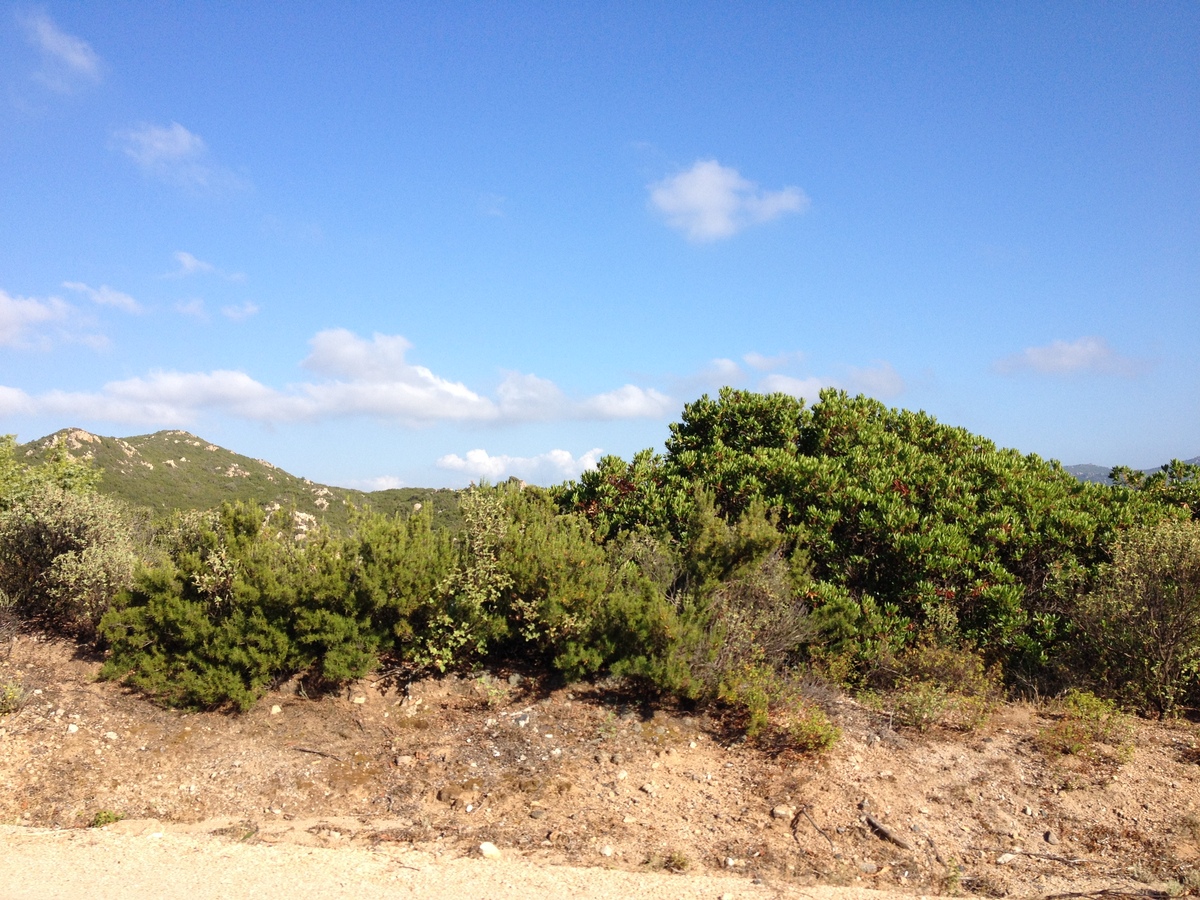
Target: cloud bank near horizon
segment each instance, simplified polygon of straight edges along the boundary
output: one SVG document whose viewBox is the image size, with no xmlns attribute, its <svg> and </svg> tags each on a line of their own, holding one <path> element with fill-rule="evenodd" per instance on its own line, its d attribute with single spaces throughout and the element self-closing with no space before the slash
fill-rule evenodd
<svg viewBox="0 0 1200 900">
<path fill-rule="evenodd" d="M 563 420 L 608 420 L 664 417 L 675 407 L 673 399 L 655 389 L 628 384 L 607 392 L 575 399 L 550 381 L 531 374 L 508 372 L 492 398 L 405 359 L 412 345 L 402 336 L 377 334 L 368 340 L 345 329 L 330 329 L 318 333 L 310 340 L 310 353 L 300 364 L 318 378 L 278 388 L 264 384 L 243 371 L 222 369 L 205 372 L 153 371 L 147 375 L 107 383 L 98 391 L 53 390 L 34 395 L 13 387 L 0 387 L 0 415 L 54 415 L 153 426 L 178 426 L 192 424 L 205 415 L 217 415 L 266 424 L 321 421 L 357 417 L 372 418 L 414 428 L 443 422 L 501 424 Z M 66 315 L 57 305 L 0 295 L 0 343 L 19 341 L 27 325 Z"/>
</svg>

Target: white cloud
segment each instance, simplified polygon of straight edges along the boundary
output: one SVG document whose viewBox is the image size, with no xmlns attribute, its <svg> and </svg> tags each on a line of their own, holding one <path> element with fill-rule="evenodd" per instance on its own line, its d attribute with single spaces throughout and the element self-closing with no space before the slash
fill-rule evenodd
<svg viewBox="0 0 1200 900">
<path fill-rule="evenodd" d="M 675 403 L 670 397 L 652 388 L 644 388 L 628 384 L 615 390 L 590 397 L 579 404 L 577 417 L 584 418 L 611 419 L 640 418 L 662 418 L 673 410 Z"/>
<path fill-rule="evenodd" d="M 35 328 L 46 324 L 66 321 L 71 311 L 71 307 L 60 299 L 52 297 L 44 300 L 33 298 L 14 297 L 0 289 L 0 346 L 18 347 L 27 345 Z"/>
<path fill-rule="evenodd" d="M 743 356 L 743 361 L 752 368 L 759 371 L 769 371 L 798 363 L 803 360 L 804 354 L 800 352 L 785 352 L 770 356 L 751 351 Z"/>
<path fill-rule="evenodd" d="M 569 406 L 569 400 L 559 387 L 551 381 L 532 374 L 508 372 L 496 390 L 500 408 L 506 417 L 519 420 L 553 419 L 565 415 Z"/>
<path fill-rule="evenodd" d="M 182 315 L 195 318 L 201 321 L 207 321 L 208 317 L 203 299 L 197 298 L 177 302 L 174 306 L 175 310 Z"/>
<path fill-rule="evenodd" d="M 385 475 L 364 479 L 353 479 L 347 481 L 340 486 L 371 492 L 376 491 L 398 489 L 406 486 L 405 481 L 397 476 Z"/>
<path fill-rule="evenodd" d="M 583 471 L 595 468 L 603 452 L 600 448 L 594 448 L 577 457 L 565 450 L 556 449 L 531 457 L 520 457 L 504 455 L 490 455 L 485 449 L 475 449 L 467 452 L 463 458 L 454 453 L 439 458 L 436 463 L 439 468 L 464 474 L 474 479 L 484 479 L 495 482 L 514 476 L 529 481 L 545 484 L 578 478 Z"/>
<path fill-rule="evenodd" d="M 805 193 L 796 187 L 786 187 L 777 191 L 764 191 L 733 168 L 724 166 L 711 159 L 698 161 L 688 170 L 650 185 L 650 205 L 665 217 L 668 225 L 684 232 L 688 239 L 697 242 L 709 242 L 730 237 L 749 226 L 767 222 L 786 214 L 803 212 L 811 203 Z"/>
<path fill-rule="evenodd" d="M 852 393 L 862 393 L 878 399 L 889 399 L 903 393 L 906 387 L 904 379 L 889 362 L 881 361 L 870 367 L 865 368 L 851 367 L 847 376 L 838 386 L 843 387 Z"/>
<path fill-rule="evenodd" d="M 1145 371 L 1147 366 L 1144 361 L 1118 354 L 1103 337 L 1085 336 L 1069 342 L 1060 339 L 1043 346 L 1027 348 L 1019 353 L 997 360 L 993 365 L 993 369 L 1002 374 L 1015 374 L 1025 372 L 1046 375 L 1068 375 L 1085 374 L 1133 377 Z"/>
<path fill-rule="evenodd" d="M 241 321 L 254 315 L 259 312 L 259 307 L 253 303 L 248 301 L 240 305 L 234 306 L 226 306 L 222 308 L 222 314 L 233 321 Z"/>
<path fill-rule="evenodd" d="M 631 385 L 580 400 L 570 399 L 551 382 L 533 375 L 509 374 L 493 400 L 457 382 L 435 375 L 428 368 L 408 363 L 404 355 L 411 346 L 402 336 L 376 334 L 369 340 L 340 328 L 317 333 L 310 343 L 312 350 L 302 365 L 324 378 L 279 389 L 262 384 L 241 371 L 185 372 L 155 371 L 146 376 L 108 383 L 98 392 L 51 392 L 29 399 L 36 410 L 88 418 L 141 423 L 186 424 L 205 412 L 265 423 L 324 420 L 358 416 L 382 419 L 409 426 L 422 426 L 444 421 L 501 424 L 536 420 L 662 417 L 671 409 L 671 400 L 659 392 Z M 203 315 L 203 305 L 198 300 L 180 309 L 187 314 Z"/>
<path fill-rule="evenodd" d="M 809 403 L 815 402 L 821 390 L 827 387 L 839 388 L 854 394 L 862 393 L 880 400 L 889 399 L 903 393 L 906 386 L 902 377 L 889 362 L 883 361 L 869 367 L 849 367 L 846 376 L 841 378 L 824 376 L 795 377 L 775 372 L 764 377 L 759 385 L 759 390 L 765 392 L 781 392 L 805 399 Z"/>
<path fill-rule="evenodd" d="M 172 255 L 178 264 L 178 269 L 165 277 L 184 277 L 195 274 L 207 274 L 215 271 L 215 267 L 210 263 L 199 259 L 191 253 L 184 251 L 177 251 Z"/>
<path fill-rule="evenodd" d="M 117 132 L 114 136 L 116 146 L 147 174 L 166 182 L 199 191 L 245 188 L 246 182 L 232 172 L 213 161 L 204 140 L 177 122 L 173 122 L 167 126 L 145 124 L 133 129 Z M 175 259 L 182 261 L 178 252 Z"/>
<path fill-rule="evenodd" d="M 777 373 L 772 373 L 764 378 L 759 385 L 759 391 L 766 393 L 780 392 L 804 399 L 810 403 L 816 401 L 820 391 L 826 387 L 834 386 L 831 381 L 817 377 L 798 378 Z"/>
<path fill-rule="evenodd" d="M 172 255 L 178 265 L 176 269 L 160 277 L 175 279 L 198 275 L 215 274 L 234 282 L 244 282 L 246 278 L 245 274 L 240 272 L 225 272 L 219 269 L 211 263 L 200 259 L 187 251 L 177 251 Z"/>
<path fill-rule="evenodd" d="M 85 40 L 65 32 L 42 10 L 20 17 L 28 41 L 41 52 L 43 67 L 33 76 L 45 86 L 59 93 L 70 93 L 82 83 L 100 81 L 102 74 L 102 59 Z"/>
<path fill-rule="evenodd" d="M 63 287 L 83 294 L 94 303 L 104 306 L 110 306 L 129 313 L 141 313 L 141 307 L 135 299 L 129 295 L 104 285 L 98 288 L 93 288 L 84 283 L 78 282 L 63 282 Z"/>
</svg>

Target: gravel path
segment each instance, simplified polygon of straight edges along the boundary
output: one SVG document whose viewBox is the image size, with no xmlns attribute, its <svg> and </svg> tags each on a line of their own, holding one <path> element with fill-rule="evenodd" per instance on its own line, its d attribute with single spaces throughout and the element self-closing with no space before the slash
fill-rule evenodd
<svg viewBox="0 0 1200 900">
<path fill-rule="evenodd" d="M 524 900 L 537 897 L 583 900 L 722 900 L 800 900 L 883 900 L 894 895 L 865 889 L 819 887 L 793 888 L 753 884 L 745 878 L 633 873 L 617 870 L 538 865 L 518 857 L 497 859 L 435 857 L 426 853 L 392 847 L 323 849 L 291 845 L 249 845 L 203 835 L 160 832 L 134 834 L 104 829 L 55 830 L 0 826 L 0 890 L 5 900 L 58 900 L 87 897 L 169 900 L 222 900 L 241 897 L 295 900 L 372 900 L 389 898 L 452 898 L 456 900 Z"/>
</svg>

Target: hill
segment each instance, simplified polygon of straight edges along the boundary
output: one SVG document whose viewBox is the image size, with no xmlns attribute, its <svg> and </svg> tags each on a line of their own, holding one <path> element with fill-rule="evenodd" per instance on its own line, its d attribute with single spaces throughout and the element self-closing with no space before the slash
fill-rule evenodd
<svg viewBox="0 0 1200 900">
<path fill-rule="evenodd" d="M 99 436 L 80 429 L 68 428 L 23 445 L 17 451 L 31 462 L 43 462 L 60 444 L 72 458 L 88 460 L 103 472 L 99 490 L 132 505 L 161 513 L 175 510 L 210 509 L 230 500 L 294 509 L 300 522 L 319 522 L 338 529 L 347 527 L 353 510 L 369 507 L 380 513 L 408 515 L 424 506 L 432 507 L 436 527 L 456 527 L 460 521 L 457 492 L 449 489 L 405 488 L 366 492 L 320 484 L 291 474 L 265 460 L 247 458 L 183 430 L 171 430 L 124 438 Z"/>
<path fill-rule="evenodd" d="M 1081 481 L 1103 484 L 1110 484 L 1109 476 L 1112 467 L 1089 464 L 1064 466 L 1064 471 Z M 1200 465 L 1200 456 L 1182 461 L 1191 465 Z M 1147 475 L 1159 471 L 1160 467 L 1143 470 Z"/>
</svg>

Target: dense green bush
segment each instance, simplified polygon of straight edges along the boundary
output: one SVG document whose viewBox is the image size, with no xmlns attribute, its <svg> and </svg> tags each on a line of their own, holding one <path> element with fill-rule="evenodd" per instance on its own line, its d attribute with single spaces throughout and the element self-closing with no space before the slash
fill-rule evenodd
<svg viewBox="0 0 1200 900">
<path fill-rule="evenodd" d="M 1200 680 L 1200 521 L 1163 520 L 1155 525 L 1133 529 L 1121 536 L 1114 545 L 1111 563 L 1100 567 L 1093 589 L 1081 596 L 1074 610 L 1075 620 L 1086 639 L 1085 656 L 1104 691 L 1135 706 L 1165 714 L 1171 714 Z"/>
<path fill-rule="evenodd" d="M 787 554 L 803 553 L 811 577 L 806 594 L 817 636 L 808 647 L 849 677 L 861 677 L 882 654 L 895 654 L 919 638 L 956 647 L 964 642 L 1003 662 L 1011 678 L 1032 678 L 1045 674 L 1066 633 L 1062 612 L 1076 584 L 1105 559 L 1106 548 L 1118 531 L 1155 507 L 1132 492 L 1078 482 L 1054 463 L 1003 449 L 963 429 L 944 426 L 927 414 L 890 409 L 871 399 L 828 389 L 811 409 L 795 398 L 724 389 L 717 400 L 705 397 L 685 407 L 681 422 L 672 426 L 665 457 L 641 453 L 628 466 L 611 457 L 558 492 L 561 504 L 588 517 L 601 540 L 641 527 L 669 535 L 681 547 L 688 546 L 695 496 L 710 491 L 721 514 L 732 522 L 756 503 L 771 509 Z"/>
<path fill-rule="evenodd" d="M 48 481 L 27 486 L 20 498 L 0 514 L 0 591 L 7 595 L 14 611 L 23 618 L 35 619 L 49 629 L 91 635 L 114 596 L 129 584 L 135 560 L 134 549 L 118 503 L 95 493 L 68 490 Z"/>
</svg>

